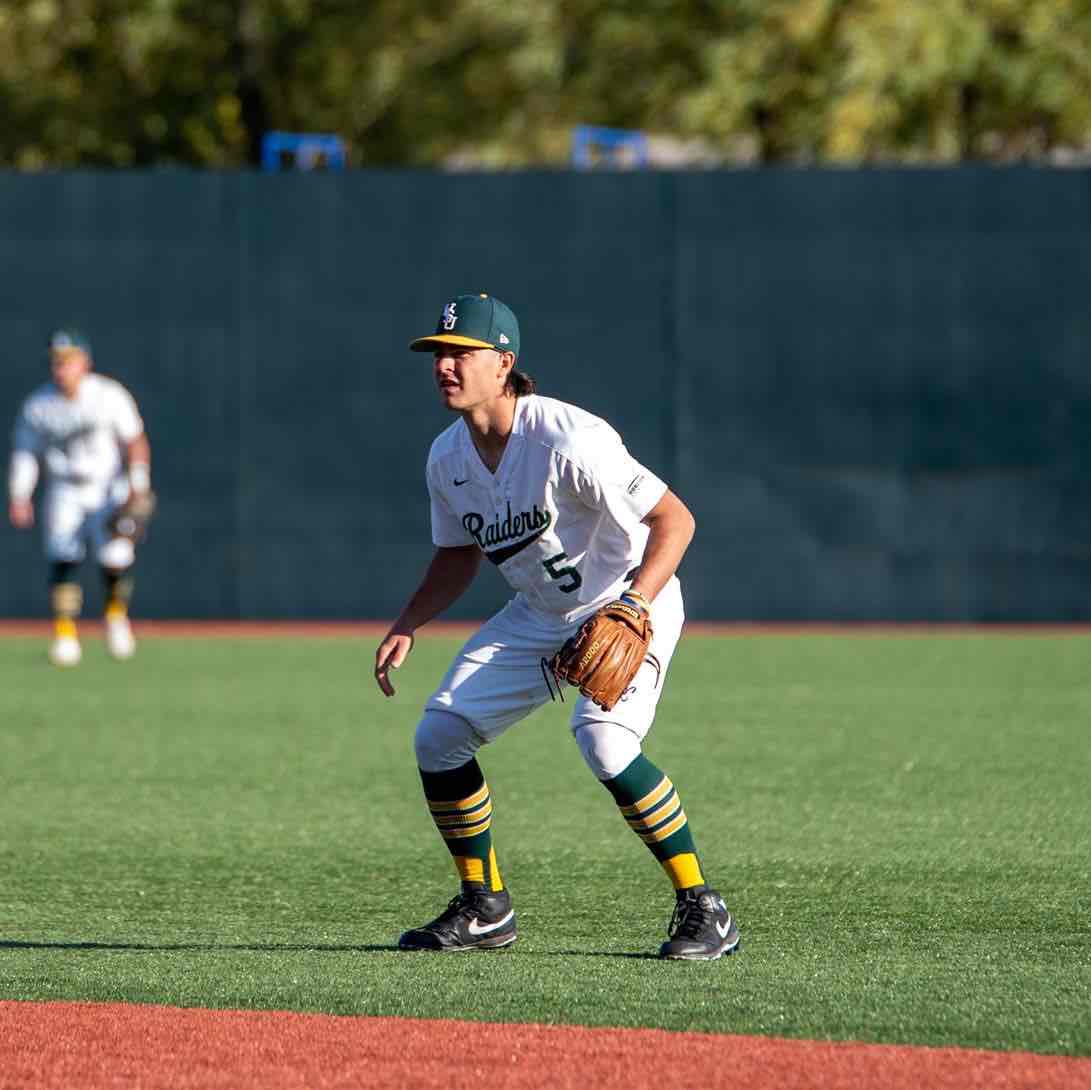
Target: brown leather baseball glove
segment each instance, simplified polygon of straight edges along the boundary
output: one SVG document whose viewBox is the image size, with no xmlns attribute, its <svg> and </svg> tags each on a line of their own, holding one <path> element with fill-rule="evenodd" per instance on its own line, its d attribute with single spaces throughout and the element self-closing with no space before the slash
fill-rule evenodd
<svg viewBox="0 0 1091 1090">
<path fill-rule="evenodd" d="M 606 711 L 611 710 L 622 697 L 644 660 L 652 635 L 652 628 L 648 611 L 634 600 L 617 599 L 601 608 L 584 622 L 579 629 L 550 660 L 549 666 L 556 677 L 578 688 L 581 693 Z"/>
<path fill-rule="evenodd" d="M 157 506 L 157 496 L 153 491 L 133 492 L 127 500 L 116 509 L 110 517 L 109 524 L 110 531 L 117 537 L 127 538 L 137 544 L 141 543 L 145 539 L 148 525 L 155 513 Z"/>
</svg>

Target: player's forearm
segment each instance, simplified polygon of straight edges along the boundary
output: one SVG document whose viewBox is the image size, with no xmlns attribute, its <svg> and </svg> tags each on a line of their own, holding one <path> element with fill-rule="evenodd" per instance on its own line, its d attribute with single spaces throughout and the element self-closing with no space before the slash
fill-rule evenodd
<svg viewBox="0 0 1091 1090">
<path fill-rule="evenodd" d="M 632 580 L 631 588 L 641 594 L 650 602 L 656 597 L 676 571 L 694 535 L 695 521 L 688 509 L 673 493 L 668 492 L 645 519 L 650 531 L 641 562 Z"/>
<path fill-rule="evenodd" d="M 16 450 L 12 455 L 9 468 L 8 485 L 9 501 L 14 504 L 23 503 L 31 499 L 39 477 L 39 466 L 37 458 L 27 450 Z"/>
<path fill-rule="evenodd" d="M 150 445 L 145 433 L 126 444 L 126 454 L 130 484 L 135 492 L 147 492 L 150 488 Z"/>
<path fill-rule="evenodd" d="M 411 635 L 417 629 L 440 614 L 457 600 L 471 584 L 479 567 L 481 554 L 475 545 L 456 549 L 437 549 L 420 585 L 411 597 L 392 627 L 391 632 Z"/>
</svg>

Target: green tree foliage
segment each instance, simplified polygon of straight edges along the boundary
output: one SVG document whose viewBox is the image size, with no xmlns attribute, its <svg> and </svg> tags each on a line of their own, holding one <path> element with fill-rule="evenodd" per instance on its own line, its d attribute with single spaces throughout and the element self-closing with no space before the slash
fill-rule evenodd
<svg viewBox="0 0 1091 1090">
<path fill-rule="evenodd" d="M 356 165 L 436 165 L 463 157 L 479 165 L 559 164 L 568 160 L 570 127 L 584 121 L 702 140 L 725 160 L 854 162 L 1037 158 L 1091 147 L 1091 0 L 373 0 L 0 0 L 0 164 L 29 169 L 51 166 L 184 164 L 228 168 L 256 162 L 262 134 L 269 128 L 340 133 Z"/>
</svg>

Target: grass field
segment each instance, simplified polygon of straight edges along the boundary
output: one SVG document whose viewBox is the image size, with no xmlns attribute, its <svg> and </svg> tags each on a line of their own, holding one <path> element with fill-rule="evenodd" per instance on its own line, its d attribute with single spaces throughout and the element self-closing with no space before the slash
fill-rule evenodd
<svg viewBox="0 0 1091 1090">
<path fill-rule="evenodd" d="M 433 915 L 454 891 L 453 868 L 421 804 L 410 742 L 419 707 L 458 641 L 425 637 L 396 679 L 398 697 L 385 702 L 371 680 L 371 639 L 145 640 L 134 663 L 115 665 L 90 641 L 81 668 L 63 673 L 46 665 L 40 639 L 0 638 L 0 998 L 122 1000 L 179 1005 L 633 1026 L 1091 1054 L 1091 637 L 1082 635 L 866 634 L 684 638 L 646 751 L 677 782 L 707 869 L 741 922 L 742 954 L 713 964 L 662 963 L 649 957 L 662 939 L 673 899 L 664 876 L 584 768 L 568 735 L 565 707 L 547 707 L 482 754 L 496 806 L 493 835 L 520 919 L 520 942 L 510 951 L 454 957 L 397 954 L 398 932 Z"/>
</svg>

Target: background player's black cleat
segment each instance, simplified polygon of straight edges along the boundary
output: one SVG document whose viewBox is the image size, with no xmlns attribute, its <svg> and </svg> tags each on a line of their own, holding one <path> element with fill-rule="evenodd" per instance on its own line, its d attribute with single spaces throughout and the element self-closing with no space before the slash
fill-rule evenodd
<svg viewBox="0 0 1091 1090">
<path fill-rule="evenodd" d="M 461 892 L 451 900 L 446 910 L 428 924 L 406 931 L 399 939 L 399 948 L 406 950 L 456 951 L 474 949 L 492 949 L 508 946 L 516 940 L 516 919 L 508 891 L 491 892 L 478 888 L 464 886 Z"/>
<path fill-rule="evenodd" d="M 735 921 L 718 892 L 706 886 L 679 891 L 668 932 L 669 938 L 660 949 L 660 958 L 692 960 L 714 960 L 738 950 L 740 937 Z"/>
</svg>

